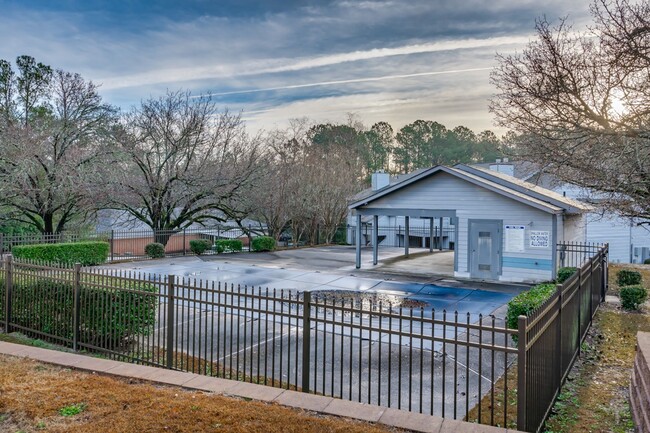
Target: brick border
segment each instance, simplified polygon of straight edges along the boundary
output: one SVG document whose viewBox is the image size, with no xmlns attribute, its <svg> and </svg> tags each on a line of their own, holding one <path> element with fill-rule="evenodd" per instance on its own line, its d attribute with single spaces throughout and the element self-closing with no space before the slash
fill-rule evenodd
<svg viewBox="0 0 650 433">
<path fill-rule="evenodd" d="M 179 386 L 185 389 L 216 393 L 222 395 L 276 403 L 287 407 L 306 410 L 336 416 L 377 423 L 421 433 L 499 433 L 517 432 L 515 430 L 481 425 L 389 408 L 276 388 L 255 384 L 205 376 L 196 374 L 91 357 L 79 354 L 51 350 L 0 341 L 0 354 L 25 358 L 78 370 L 103 374 L 124 378 L 134 378 L 164 385 Z"/>
</svg>

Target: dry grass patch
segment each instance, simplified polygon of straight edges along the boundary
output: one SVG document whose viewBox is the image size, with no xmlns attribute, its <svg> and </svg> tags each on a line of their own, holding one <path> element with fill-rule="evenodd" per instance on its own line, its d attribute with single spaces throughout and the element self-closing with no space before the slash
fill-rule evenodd
<svg viewBox="0 0 650 433">
<path fill-rule="evenodd" d="M 351 432 L 368 433 L 398 431 L 387 427 L 333 417 L 319 416 L 313 413 L 286 408 L 278 405 L 244 400 L 197 392 L 191 392 L 169 387 L 158 387 L 148 384 L 79 372 L 13 357 L 0 356 L 0 431 L 15 432 L 125 432 L 266 432 Z"/>
<path fill-rule="evenodd" d="M 596 315 L 593 326 L 583 347 L 581 357 L 574 367 L 553 410 L 553 414 L 546 424 L 546 432 L 633 432 L 634 428 L 631 418 L 628 392 L 635 353 L 637 331 L 650 331 L 650 315 L 646 313 L 631 313 L 603 304 Z"/>
</svg>

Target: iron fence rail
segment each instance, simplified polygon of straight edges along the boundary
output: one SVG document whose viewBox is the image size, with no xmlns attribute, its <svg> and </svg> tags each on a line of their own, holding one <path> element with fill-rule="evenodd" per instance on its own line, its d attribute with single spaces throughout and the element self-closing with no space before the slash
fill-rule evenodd
<svg viewBox="0 0 650 433">
<path fill-rule="evenodd" d="M 588 243 L 580 250 L 579 244 L 561 244 L 557 250 L 576 252 L 570 264 L 579 266 L 578 271 L 562 284 L 558 285 L 555 293 L 536 310 L 527 317 L 519 316 L 519 330 L 518 389 L 525 391 L 518 394 L 518 422 L 517 426 L 519 430 L 537 432 L 541 430 L 575 361 L 580 354 L 581 345 L 586 337 L 593 318 L 599 306 L 604 300 L 607 289 L 607 268 L 608 246 L 597 246 Z M 597 251 L 584 262 L 582 258 L 586 254 L 591 254 L 596 247 Z"/>
<path fill-rule="evenodd" d="M 30 336 L 120 360 L 298 390 L 350 400 L 497 425 L 513 425 L 515 406 L 509 405 L 515 394 L 516 383 L 502 376 L 517 357 L 511 337 L 516 331 L 505 328 L 493 315 L 486 317 L 420 308 L 404 308 L 373 298 L 341 298 L 328 294 L 256 288 L 192 279 L 92 268 L 68 269 L 14 261 L 7 259 L 0 272 L 3 306 L 2 323 L 7 331 L 19 330 Z"/>
</svg>

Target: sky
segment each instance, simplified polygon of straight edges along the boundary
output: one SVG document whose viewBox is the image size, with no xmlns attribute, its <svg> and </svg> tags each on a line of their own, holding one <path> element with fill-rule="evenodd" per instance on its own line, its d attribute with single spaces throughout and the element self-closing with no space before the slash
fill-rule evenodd
<svg viewBox="0 0 650 433">
<path fill-rule="evenodd" d="M 105 101 L 127 110 L 150 97 L 160 97 L 168 90 L 189 89 L 193 95 L 212 94 L 220 107 L 241 113 L 251 130 L 265 130 L 286 126 L 291 118 L 308 117 L 316 122 L 345 122 L 350 112 L 369 126 L 378 121 L 387 121 L 396 129 L 417 119 L 435 120 L 451 128 L 464 124 L 477 132 L 487 129 L 505 133 L 494 126 L 487 102 L 495 90 L 489 82 L 490 69 L 496 65 L 495 53 L 508 54 L 520 50 L 534 37 L 535 18 L 544 16 L 552 20 L 567 16 L 579 26 L 589 21 L 587 0 L 330 0 L 214 0 L 149 0 L 0 0 L 0 59 L 12 60 L 25 53 L 52 67 L 78 73 L 101 86 L 100 92 Z"/>
</svg>

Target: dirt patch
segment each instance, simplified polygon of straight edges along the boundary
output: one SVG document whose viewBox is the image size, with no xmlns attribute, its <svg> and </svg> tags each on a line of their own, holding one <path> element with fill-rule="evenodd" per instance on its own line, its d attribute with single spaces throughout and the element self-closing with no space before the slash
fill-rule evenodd
<svg viewBox="0 0 650 433">
<path fill-rule="evenodd" d="M 628 392 L 632 367 L 634 362 L 637 331 L 650 331 L 650 316 L 647 312 L 629 313 L 604 303 L 595 316 L 594 323 L 582 348 L 581 356 L 574 367 L 560 395 L 546 426 L 546 432 L 634 432 L 634 427 L 630 413 Z"/>
<path fill-rule="evenodd" d="M 216 432 L 344 432 L 374 433 L 401 430 L 333 417 L 319 416 L 313 413 L 286 408 L 275 404 L 269 404 L 182 390 L 170 387 L 158 387 L 148 384 L 77 372 L 14 357 L 0 356 L 0 431 L 47 432 Z M 76 415 L 64 416 L 62 408 L 83 407 L 82 411 Z"/>
</svg>

